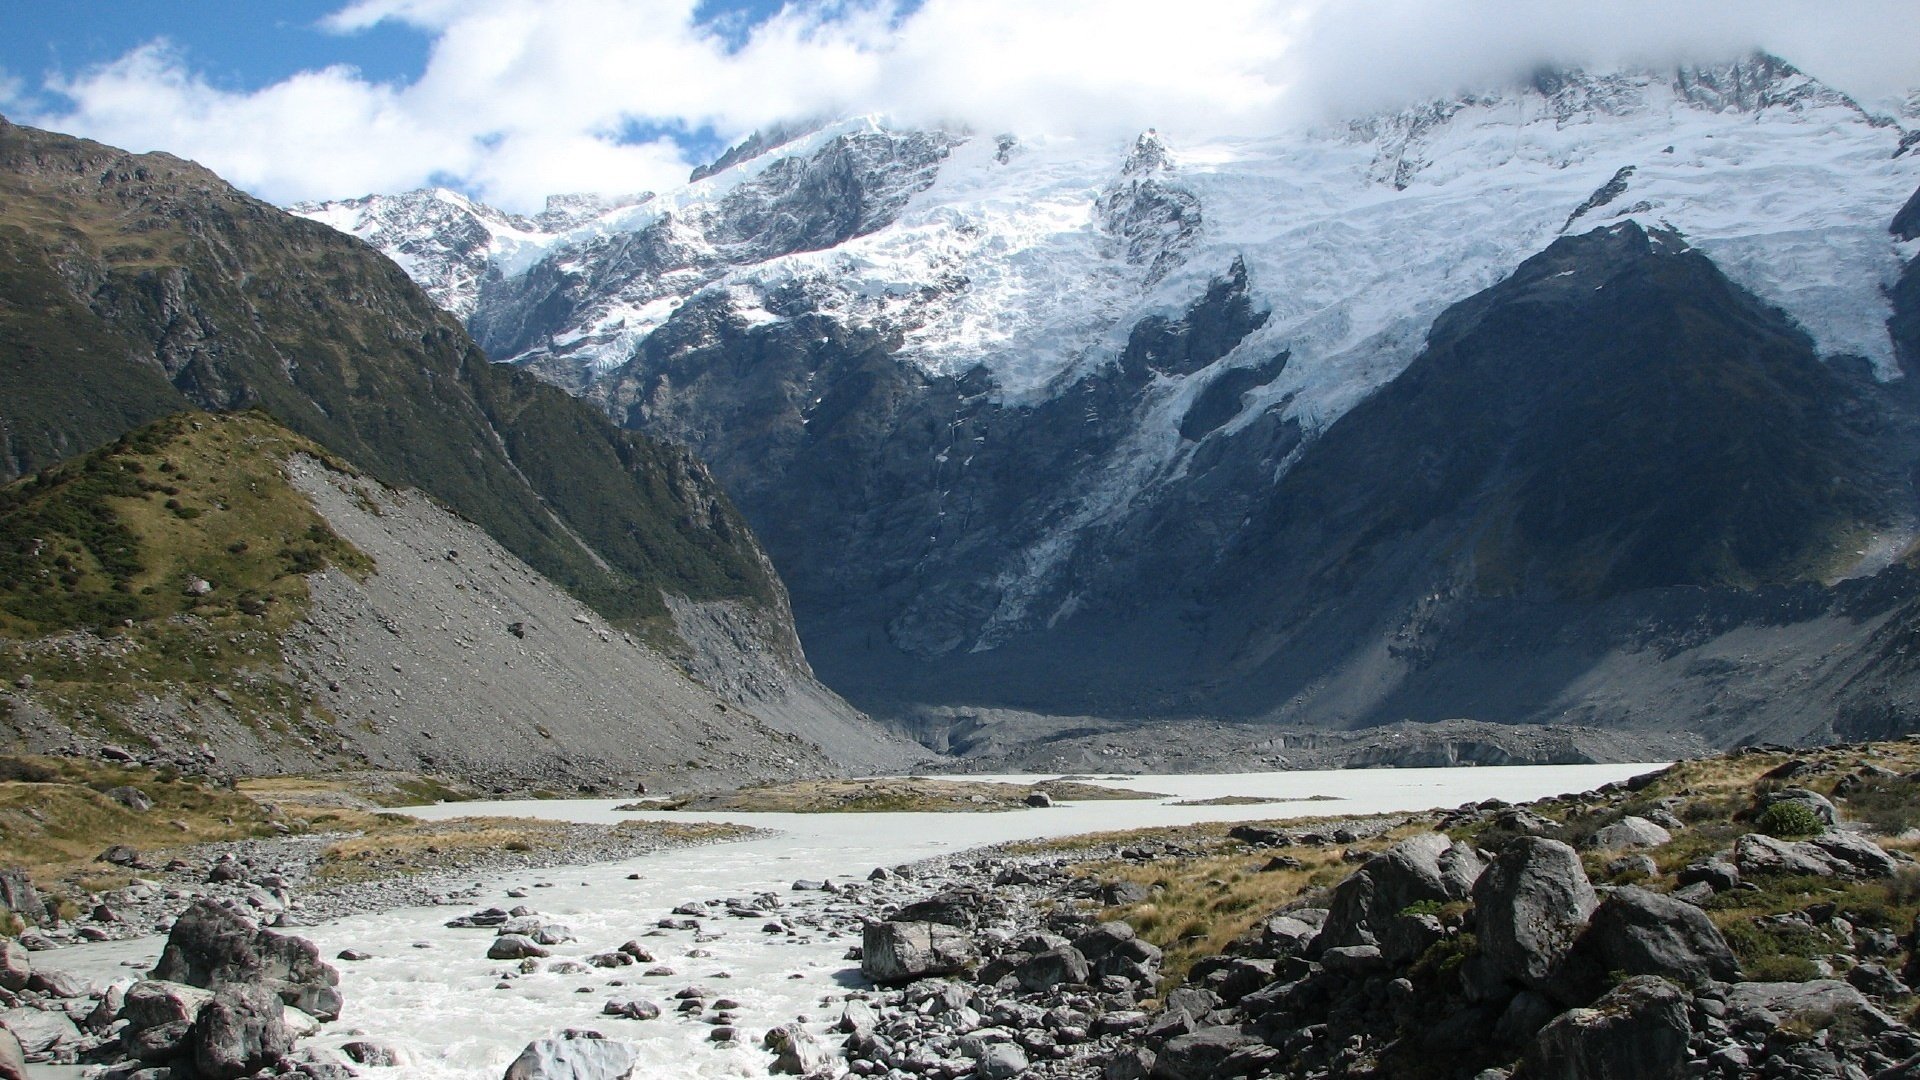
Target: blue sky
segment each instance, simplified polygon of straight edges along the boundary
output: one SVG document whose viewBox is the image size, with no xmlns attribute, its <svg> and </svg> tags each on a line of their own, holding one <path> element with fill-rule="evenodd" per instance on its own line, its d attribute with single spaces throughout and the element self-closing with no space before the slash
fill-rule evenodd
<svg viewBox="0 0 1920 1080">
<path fill-rule="evenodd" d="M 1407 105 L 1426 97 L 1495 87 L 1545 64 L 1576 66 L 1722 61 L 1764 47 L 1865 101 L 1896 102 L 1920 81 L 1920 3 L 1915 0 L 1611 0 L 1582 6 L 1514 0 L 846 0 L 303 0 L 15 0 L 0 17 L 0 110 L 13 119 L 142 151 L 164 150 L 204 162 L 234 183 L 274 201 L 346 197 L 442 182 L 511 209 L 536 209 L 546 193 L 659 190 L 684 182 L 687 170 L 758 127 L 785 120 L 880 113 L 897 122 L 1121 141 L 1150 126 L 1173 138 L 1244 134 Z"/>
<path fill-rule="evenodd" d="M 50 74 L 73 73 L 118 59 L 134 48 L 161 37 L 173 40 L 215 85 L 232 90 L 254 90 L 306 69 L 346 62 L 372 79 L 386 81 L 415 77 L 424 66 L 432 40 L 427 33 L 394 22 L 352 35 L 322 30 L 318 21 L 342 6 L 335 0 L 115 0 L 109 5 L 61 0 L 21 0 L 0 22 L 0 69 L 33 83 Z"/>
</svg>

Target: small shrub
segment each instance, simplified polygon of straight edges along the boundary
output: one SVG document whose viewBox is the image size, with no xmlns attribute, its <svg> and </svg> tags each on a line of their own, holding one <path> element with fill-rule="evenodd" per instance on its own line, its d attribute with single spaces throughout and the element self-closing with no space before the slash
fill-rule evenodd
<svg viewBox="0 0 1920 1080">
<path fill-rule="evenodd" d="M 1825 830 L 1825 824 L 1813 808 L 1801 802 L 1785 801 L 1775 803 L 1765 808 L 1756 819 L 1756 827 L 1767 835 L 1783 839 L 1795 839 L 1817 835 Z"/>
</svg>

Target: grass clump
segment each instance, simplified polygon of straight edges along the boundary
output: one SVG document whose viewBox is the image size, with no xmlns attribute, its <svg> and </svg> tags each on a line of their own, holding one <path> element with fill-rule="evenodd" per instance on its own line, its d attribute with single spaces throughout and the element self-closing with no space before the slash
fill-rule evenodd
<svg viewBox="0 0 1920 1080">
<path fill-rule="evenodd" d="M 1782 801 L 1768 806 L 1759 813 L 1755 820 L 1756 828 L 1767 835 L 1783 839 L 1799 839 L 1817 835 L 1825 830 L 1825 824 L 1814 809 L 1804 802 Z"/>
</svg>

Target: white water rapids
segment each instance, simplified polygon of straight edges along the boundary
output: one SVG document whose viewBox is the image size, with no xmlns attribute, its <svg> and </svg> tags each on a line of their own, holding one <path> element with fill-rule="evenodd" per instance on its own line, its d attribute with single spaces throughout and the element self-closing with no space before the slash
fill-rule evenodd
<svg viewBox="0 0 1920 1080">
<path fill-rule="evenodd" d="M 856 814 L 629 813 L 615 811 L 612 799 L 442 804 L 407 811 L 426 818 L 503 814 L 599 823 L 644 818 L 731 821 L 779 831 L 769 838 L 656 854 L 616 864 L 561 867 L 485 880 L 480 898 L 468 907 L 411 908 L 345 918 L 292 931 L 311 938 L 341 973 L 344 1015 L 310 1042 L 324 1047 L 366 1037 L 404 1048 L 414 1062 L 403 1069 L 362 1068 L 363 1075 L 443 1080 L 496 1080 L 529 1041 L 566 1028 L 591 1028 L 642 1047 L 641 1075 L 656 1078 L 764 1077 L 772 1057 L 757 1046 L 762 1032 L 803 1015 L 822 1033 L 840 1009 L 821 1000 L 861 985 L 857 963 L 843 959 L 854 939 L 762 933 L 762 919 L 703 919 L 705 931 L 724 935 L 698 944 L 687 930 L 644 937 L 677 904 L 775 891 L 793 912 L 843 902 L 820 892 L 790 892 L 795 879 L 863 879 L 870 870 L 1006 841 L 1160 825 L 1418 810 L 1494 798 L 1517 802 L 1596 787 L 1658 766 L 1623 764 L 1132 777 L 1115 785 L 1170 794 L 1166 800 L 1075 803 L 1006 813 Z M 676 973 L 670 977 L 640 975 L 651 965 L 517 976 L 495 989 L 514 964 L 485 959 L 491 931 L 447 928 L 443 923 L 476 907 L 525 905 L 572 929 L 579 940 L 554 948 L 554 959 L 581 959 L 636 938 Z M 163 939 L 150 938 L 61 949 L 35 959 L 102 981 L 131 980 L 151 968 Z M 738 1044 L 712 1044 L 709 1025 L 674 1014 L 673 992 L 694 983 L 738 1002 Z M 643 996 L 669 1009 L 656 1021 L 633 1021 L 599 1015 L 604 1002 L 615 996 Z M 1306 800 L 1319 794 L 1337 800 L 1178 808 L 1172 801 L 1237 795 Z M 346 947 L 373 954 L 359 963 L 330 959 Z M 509 900 L 505 889 L 529 888 L 527 899 Z M 1027 782 L 1039 777 L 956 777 Z M 69 1076 L 73 1072 L 45 1070 L 35 1076 Z"/>
</svg>

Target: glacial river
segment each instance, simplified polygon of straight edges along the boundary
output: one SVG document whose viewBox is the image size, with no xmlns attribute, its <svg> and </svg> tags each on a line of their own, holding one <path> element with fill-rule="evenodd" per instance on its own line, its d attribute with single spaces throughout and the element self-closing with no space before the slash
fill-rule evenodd
<svg viewBox="0 0 1920 1080">
<path fill-rule="evenodd" d="M 324 1047 L 368 1037 L 403 1049 L 413 1060 L 403 1069 L 362 1069 L 364 1074 L 439 1080 L 497 1080 L 528 1041 L 565 1028 L 591 1028 L 641 1044 L 647 1078 L 762 1077 L 771 1058 L 757 1046 L 764 1030 L 804 1015 L 822 1031 L 840 1010 L 828 1000 L 860 984 L 856 963 L 843 959 L 851 940 L 814 933 L 764 934 L 761 920 L 705 919 L 704 941 L 683 930 L 644 937 L 676 904 L 772 891 L 799 910 L 833 901 L 823 894 L 790 892 L 795 879 L 864 879 L 869 870 L 1006 841 L 1158 825 L 1416 810 L 1494 798 L 1517 801 L 1589 789 L 1659 767 L 1624 765 L 1385 770 L 1215 775 L 1147 775 L 1109 783 L 1169 795 L 1165 800 L 1089 802 L 1002 813 L 952 814 L 793 814 L 620 812 L 617 799 L 440 804 L 407 811 L 425 818 L 502 814 L 604 823 L 642 818 L 729 821 L 776 830 L 778 835 L 751 841 L 661 853 L 621 863 L 555 868 L 481 880 L 482 894 L 467 908 L 413 908 L 345 918 L 295 931 L 316 940 L 326 958 L 350 947 L 373 954 L 369 960 L 339 963 L 346 1009 L 313 1043 Z M 523 904 L 570 928 L 579 940 L 553 948 L 554 959 L 580 959 L 638 937 L 674 975 L 646 977 L 646 965 L 571 974 L 546 972 L 500 979 L 514 965 L 484 958 L 491 931 L 446 928 L 446 920 L 479 906 Z M 39 959 L 101 981 L 133 978 L 153 965 L 162 938 L 67 948 Z M 738 1045 L 710 1043 L 711 1027 L 673 1015 L 673 992 L 695 983 L 738 1002 Z M 609 997 L 650 997 L 670 1010 L 658 1021 L 632 1021 L 599 1015 Z M 1274 797 L 1290 801 L 1250 806 L 1179 807 L 1172 802 L 1222 796 Z M 1026 782 L 1045 777 L 955 777 Z M 526 899 L 507 899 L 511 888 L 527 889 Z M 72 1076 L 68 1070 L 47 1070 L 35 1076 Z"/>
</svg>

